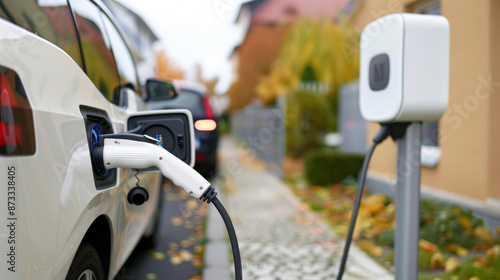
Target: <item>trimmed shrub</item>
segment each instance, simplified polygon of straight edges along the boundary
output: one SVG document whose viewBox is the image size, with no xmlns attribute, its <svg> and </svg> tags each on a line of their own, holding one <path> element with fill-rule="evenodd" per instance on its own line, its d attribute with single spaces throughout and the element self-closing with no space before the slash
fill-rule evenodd
<svg viewBox="0 0 500 280">
<path fill-rule="evenodd" d="M 360 169 L 361 169 L 364 157 L 360 155 L 346 154 L 340 153 L 336 150 L 331 148 L 321 148 L 317 149 L 313 149 L 306 154 L 304 165 L 304 171 L 306 179 L 312 184 L 317 185 L 326 185 L 340 182 L 348 176 L 357 176 Z"/>
<path fill-rule="evenodd" d="M 336 130 L 336 116 L 335 112 L 330 105 L 329 99 L 325 96 L 298 90 L 287 95 L 285 108 L 286 126 L 286 145 L 287 155 L 296 158 L 300 158 L 311 149 L 323 146 L 324 136 L 327 132 Z"/>
</svg>

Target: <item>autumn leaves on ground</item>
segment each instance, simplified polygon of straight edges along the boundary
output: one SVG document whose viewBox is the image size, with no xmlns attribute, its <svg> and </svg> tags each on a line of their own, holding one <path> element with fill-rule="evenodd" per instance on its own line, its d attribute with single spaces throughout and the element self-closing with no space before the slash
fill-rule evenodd
<svg viewBox="0 0 500 280">
<path fill-rule="evenodd" d="M 209 205 L 208 205 L 188 196 L 183 190 L 166 181 L 164 185 L 164 200 L 162 210 L 162 220 L 160 223 L 159 233 L 154 248 L 145 250 L 140 245 L 136 250 L 117 276 L 114 280 L 141 279 L 153 280 L 160 279 L 177 279 L 200 280 L 202 274 L 205 238 L 205 224 L 207 212 Z"/>
<path fill-rule="evenodd" d="M 419 249 L 419 279 L 442 280 L 446 279 L 455 280 L 475 280 L 500 279 L 500 240 L 496 239 L 480 219 L 476 218 L 469 212 L 457 206 L 446 205 L 436 201 L 423 200 L 421 204 L 420 236 Z M 380 194 L 371 194 L 365 192 L 360 209 L 354 235 L 356 245 L 365 251 L 388 269 L 393 270 L 395 217 L 396 206 L 390 197 Z M 288 184 L 297 195 L 303 199 L 305 206 L 319 213 L 343 238 L 347 234 L 348 226 L 351 216 L 356 190 L 356 180 L 347 178 L 342 184 L 335 184 L 327 186 L 312 186 L 305 182 L 299 174 L 291 179 L 287 180 Z M 500 228 L 496 228 L 497 234 L 500 234 Z"/>
</svg>

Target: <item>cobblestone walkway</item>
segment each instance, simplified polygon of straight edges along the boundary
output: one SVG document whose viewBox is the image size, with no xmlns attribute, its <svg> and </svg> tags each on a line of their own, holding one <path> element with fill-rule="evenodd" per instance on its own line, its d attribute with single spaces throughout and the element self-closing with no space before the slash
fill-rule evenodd
<svg viewBox="0 0 500 280">
<path fill-rule="evenodd" d="M 245 280 L 256 279 L 269 280 L 282 279 L 305 279 L 309 280 L 334 279 L 337 272 L 342 252 L 343 240 L 333 233 L 326 224 L 314 213 L 307 209 L 282 181 L 266 172 L 263 168 L 255 164 L 249 153 L 238 147 L 234 139 L 227 137 L 222 140 L 221 148 L 222 168 L 225 168 L 230 184 L 225 203 L 234 222 L 239 241 L 243 267 L 243 275 Z M 350 255 L 344 279 L 394 279 L 393 275 L 373 261 L 355 246 L 351 246 Z"/>
</svg>

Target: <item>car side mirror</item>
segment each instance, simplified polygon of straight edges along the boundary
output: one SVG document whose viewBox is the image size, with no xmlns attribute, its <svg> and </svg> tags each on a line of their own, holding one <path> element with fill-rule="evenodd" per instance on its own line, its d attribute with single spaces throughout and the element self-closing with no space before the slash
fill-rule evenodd
<svg viewBox="0 0 500 280">
<path fill-rule="evenodd" d="M 176 109 L 174 110 L 165 110 L 143 111 L 131 114 L 127 116 L 126 124 L 126 128 L 129 133 L 147 135 L 158 140 L 157 144 L 192 167 L 194 166 L 195 158 L 194 132 L 192 115 L 190 111 L 183 109 Z M 158 170 L 154 167 L 140 171 L 151 171 Z"/>
<path fill-rule="evenodd" d="M 177 91 L 173 83 L 169 81 L 165 80 L 158 79 L 148 79 L 146 82 L 146 95 L 147 93 L 146 99 L 147 101 L 156 100 L 166 100 L 174 98 L 178 95 Z"/>
</svg>

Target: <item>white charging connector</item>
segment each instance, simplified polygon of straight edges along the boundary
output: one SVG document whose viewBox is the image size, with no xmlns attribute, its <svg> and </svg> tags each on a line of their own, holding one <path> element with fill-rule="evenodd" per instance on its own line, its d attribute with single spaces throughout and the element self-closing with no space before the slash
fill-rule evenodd
<svg viewBox="0 0 500 280">
<path fill-rule="evenodd" d="M 189 195 L 195 198 L 200 199 L 211 184 L 195 170 L 178 158 L 170 153 L 162 147 L 146 142 L 141 142 L 133 140 L 121 139 L 114 139 L 111 137 L 104 139 L 103 153 L 102 160 L 106 169 L 114 168 L 118 167 L 123 168 L 141 169 L 148 168 L 153 166 L 158 168 L 161 172 L 163 176 L 169 178 L 176 185 L 180 187 Z"/>
<path fill-rule="evenodd" d="M 181 188 L 189 195 L 195 198 L 214 205 L 219 212 L 227 228 L 232 250 L 235 269 L 235 276 L 236 280 L 242 280 L 242 274 L 241 258 L 235 230 L 229 215 L 217 197 L 217 193 L 207 180 L 203 177 L 191 167 L 162 147 L 158 146 L 158 140 L 147 135 L 141 135 L 130 133 L 115 134 L 99 135 L 96 142 L 91 151 L 92 160 L 96 168 L 101 169 L 121 168 L 142 169 L 152 167 L 157 167 L 161 172 L 163 176 L 169 178 L 176 185 Z M 144 198 L 138 203 L 132 203 L 138 205 L 144 204 Z"/>
</svg>

